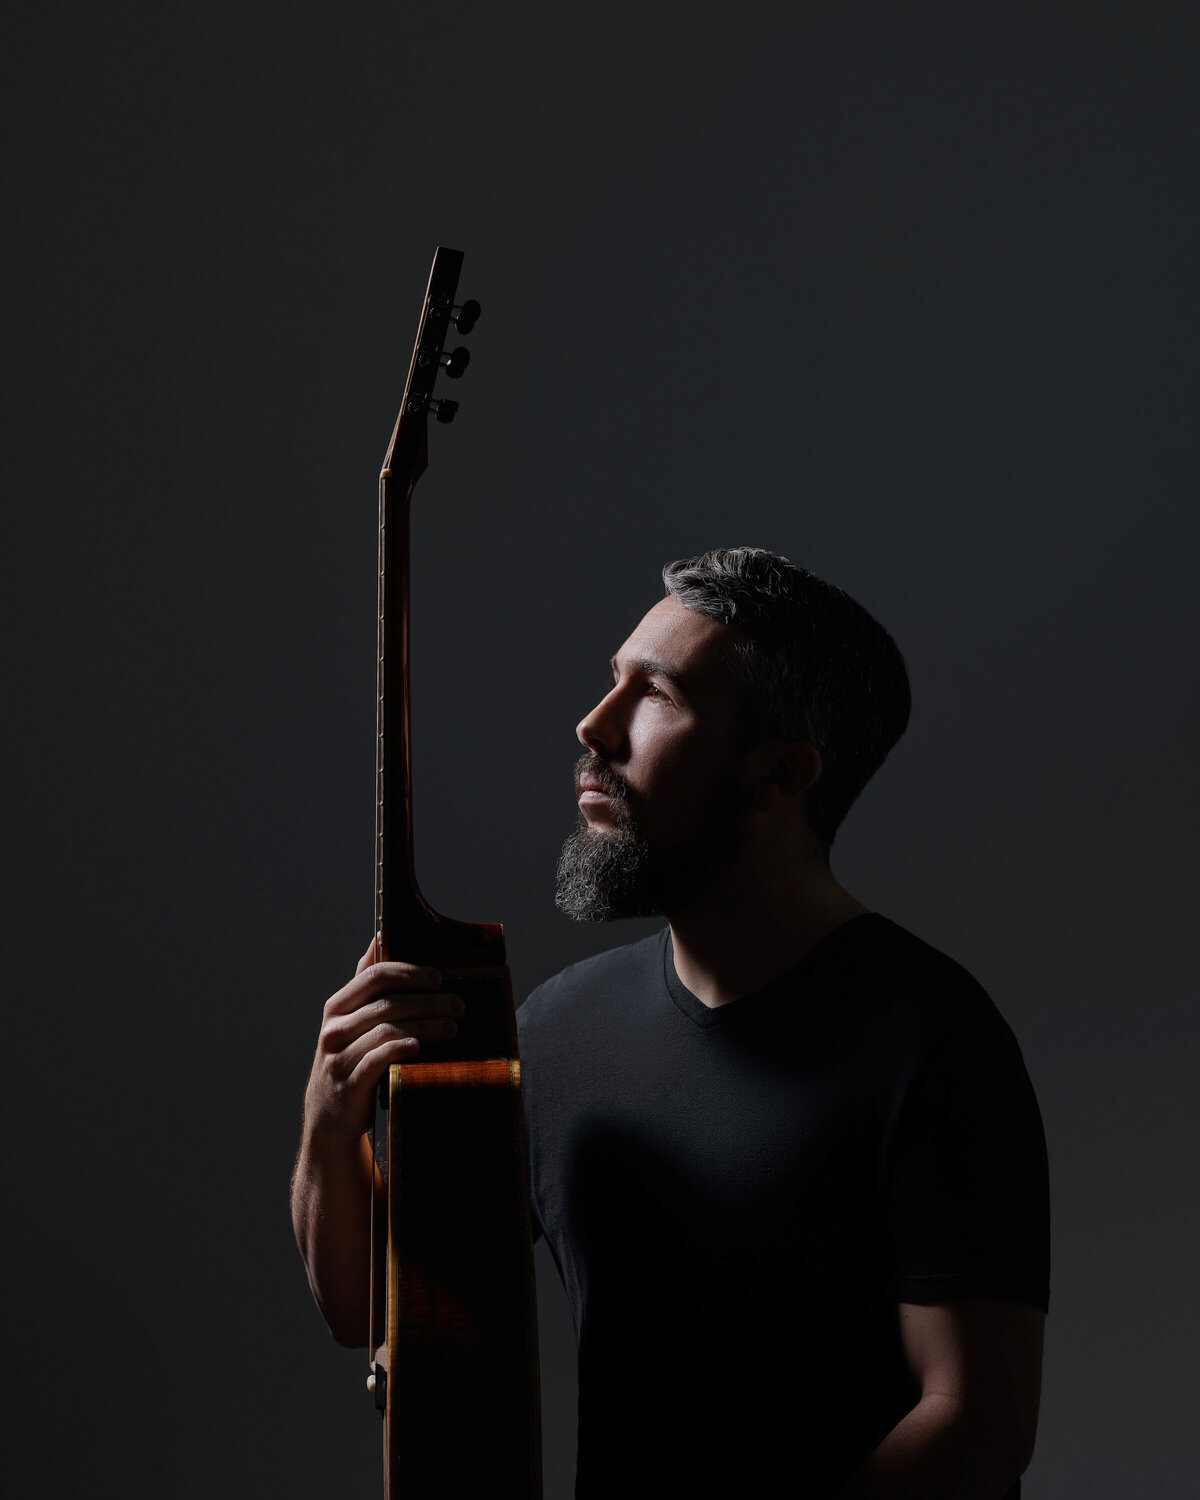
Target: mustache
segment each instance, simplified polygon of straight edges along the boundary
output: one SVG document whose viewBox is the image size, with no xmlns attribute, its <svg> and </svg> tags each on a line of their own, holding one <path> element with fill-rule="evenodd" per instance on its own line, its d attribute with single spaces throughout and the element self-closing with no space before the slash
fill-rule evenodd
<svg viewBox="0 0 1200 1500">
<path fill-rule="evenodd" d="M 578 797 L 582 777 L 586 776 L 595 782 L 604 793 L 616 800 L 628 800 L 629 790 L 627 783 L 599 756 L 592 751 L 581 756 L 574 768 L 575 789 Z"/>
</svg>

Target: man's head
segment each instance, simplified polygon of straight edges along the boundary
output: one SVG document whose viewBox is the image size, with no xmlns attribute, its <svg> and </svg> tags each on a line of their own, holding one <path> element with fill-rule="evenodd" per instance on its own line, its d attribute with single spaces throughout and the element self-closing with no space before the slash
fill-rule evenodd
<svg viewBox="0 0 1200 1500">
<path fill-rule="evenodd" d="M 666 565 L 662 574 L 669 594 L 689 609 L 736 628 L 742 638 L 731 643 L 732 664 L 743 686 L 739 733 L 745 748 L 766 741 L 806 741 L 819 751 L 823 769 L 806 798 L 807 823 L 817 840 L 828 850 L 846 813 L 906 729 L 912 701 L 904 659 L 888 632 L 848 594 L 779 556 L 754 547 L 717 550 Z"/>
<path fill-rule="evenodd" d="M 844 814 L 905 729 L 910 695 L 902 657 L 887 633 L 849 596 L 784 559 L 756 548 L 717 550 L 664 568 L 667 596 L 649 612 L 613 659 L 614 687 L 577 727 L 587 752 L 576 768 L 582 823 L 565 845 L 559 868 L 558 905 L 570 915 L 591 921 L 668 911 L 686 901 L 730 866 L 745 842 L 753 815 L 786 817 L 824 857 Z"/>
</svg>

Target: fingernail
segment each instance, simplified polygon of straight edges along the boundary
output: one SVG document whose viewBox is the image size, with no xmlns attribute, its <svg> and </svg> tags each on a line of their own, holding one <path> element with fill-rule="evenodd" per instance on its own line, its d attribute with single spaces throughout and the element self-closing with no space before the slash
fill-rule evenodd
<svg viewBox="0 0 1200 1500">
<path fill-rule="evenodd" d="M 442 1024 L 442 1028 L 445 1035 L 452 1036 L 456 1034 L 458 1028 L 455 1022 L 450 1019 L 445 1019 Z"/>
<path fill-rule="evenodd" d="M 448 996 L 449 1008 L 452 1014 L 456 1016 L 461 1016 L 465 1011 L 465 1004 L 461 998 L 457 996 Z"/>
</svg>

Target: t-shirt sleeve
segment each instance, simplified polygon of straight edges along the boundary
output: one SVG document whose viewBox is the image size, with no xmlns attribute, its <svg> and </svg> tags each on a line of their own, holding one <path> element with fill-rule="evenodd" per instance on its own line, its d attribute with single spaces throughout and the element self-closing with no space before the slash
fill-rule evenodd
<svg viewBox="0 0 1200 1500">
<path fill-rule="evenodd" d="M 998 1013 L 989 1007 L 954 1019 L 914 1073 L 898 1109 L 890 1158 L 888 1209 L 893 1290 L 898 1301 L 929 1304 L 956 1298 L 1011 1300 L 1049 1308 L 1049 1204 L 1047 1157 L 1041 1115 L 1018 1045 Z"/>
</svg>

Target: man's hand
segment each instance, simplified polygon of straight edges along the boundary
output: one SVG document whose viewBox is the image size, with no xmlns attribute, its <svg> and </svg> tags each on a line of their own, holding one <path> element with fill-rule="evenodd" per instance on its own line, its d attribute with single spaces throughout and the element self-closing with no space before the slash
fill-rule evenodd
<svg viewBox="0 0 1200 1500">
<path fill-rule="evenodd" d="M 423 1042 L 446 1041 L 457 1033 L 456 1017 L 463 1015 L 464 1004 L 457 995 L 438 992 L 442 981 L 439 971 L 402 962 L 378 962 L 378 942 L 375 938 L 357 965 L 356 977 L 326 1001 L 305 1103 L 306 1134 L 327 1131 L 358 1137 L 367 1131 L 374 1089 L 390 1065 L 414 1060 Z"/>
<path fill-rule="evenodd" d="M 424 1045 L 447 1040 L 457 1033 L 456 1017 L 465 1011 L 461 998 L 440 990 L 442 976 L 435 970 L 401 962 L 377 962 L 378 942 L 374 940 L 358 964 L 355 978 L 327 1000 L 307 1090 L 301 1144 L 292 1183 L 292 1222 L 314 1295 L 334 1337 L 351 1347 L 367 1339 L 370 1250 L 370 1200 L 383 1187 L 366 1137 L 375 1087 L 390 1065 L 413 1060 Z"/>
</svg>

